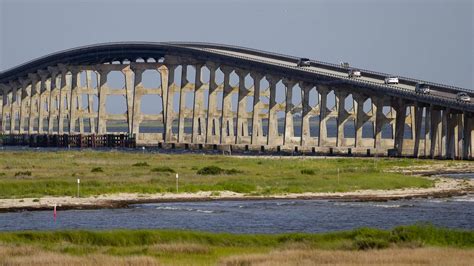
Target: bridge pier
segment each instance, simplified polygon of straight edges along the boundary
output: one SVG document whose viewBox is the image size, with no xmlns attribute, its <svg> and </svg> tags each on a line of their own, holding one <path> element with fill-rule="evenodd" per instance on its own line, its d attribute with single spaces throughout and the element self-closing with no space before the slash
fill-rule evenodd
<svg viewBox="0 0 474 266">
<path fill-rule="evenodd" d="M 452 106 L 444 106 L 358 87 L 357 84 L 331 83 L 326 80 L 312 79 L 254 68 L 252 65 L 234 66 L 225 61 L 215 61 L 210 58 L 191 58 L 170 53 L 152 63 L 129 58 L 130 63 L 118 62 L 99 63 L 91 65 L 54 65 L 0 84 L 1 133 L 33 135 L 46 133 L 50 135 L 104 135 L 112 133 L 108 126 L 111 122 L 126 121 L 125 133 L 135 136 L 139 145 L 170 145 L 174 147 L 214 148 L 220 146 L 246 150 L 324 153 L 351 155 L 388 155 L 389 151 L 395 151 L 396 156 L 405 156 L 456 159 L 472 159 L 474 153 L 472 113 L 460 110 Z M 142 100 L 148 95 L 159 95 L 163 110 L 157 114 L 142 114 Z M 124 96 L 127 110 L 122 114 L 107 114 L 107 99 L 113 95 Z M 153 89 L 144 87 L 142 80 L 145 70 L 155 70 L 160 77 L 160 85 Z M 108 74 L 116 70 L 123 74 L 125 82 L 123 88 L 111 88 L 108 84 Z M 148 121 L 159 122 L 164 126 L 161 133 L 142 132 L 139 126 Z M 231 75 L 238 77 L 238 85 L 231 84 Z M 190 70 L 195 70 L 195 76 L 191 79 Z M 97 84 L 93 84 L 93 76 L 97 77 Z M 221 71 L 223 79 L 217 80 Z M 278 100 L 278 92 L 284 95 Z"/>
</svg>

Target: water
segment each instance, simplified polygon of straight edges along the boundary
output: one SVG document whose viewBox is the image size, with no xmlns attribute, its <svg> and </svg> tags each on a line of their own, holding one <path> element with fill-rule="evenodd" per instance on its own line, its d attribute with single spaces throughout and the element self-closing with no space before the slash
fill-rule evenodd
<svg viewBox="0 0 474 266">
<path fill-rule="evenodd" d="M 387 229 L 400 225 L 414 224 L 420 222 L 428 222 L 438 226 L 463 229 L 474 229 L 474 195 L 442 199 L 426 199 L 404 200 L 385 202 L 348 202 L 317 200 L 272 200 L 250 201 L 225 201 L 140 204 L 121 209 L 79 210 L 58 211 L 58 220 L 53 222 L 53 211 L 44 211 L 8 213 L 0 213 L 0 231 L 29 230 L 84 229 L 148 228 L 171 229 L 183 229 L 218 232 L 245 233 L 321 232 L 352 229 L 362 227 L 372 227 Z"/>
<path fill-rule="evenodd" d="M 453 174 L 444 174 L 438 176 L 445 177 L 459 179 L 474 179 L 474 173 L 457 173 Z"/>
</svg>

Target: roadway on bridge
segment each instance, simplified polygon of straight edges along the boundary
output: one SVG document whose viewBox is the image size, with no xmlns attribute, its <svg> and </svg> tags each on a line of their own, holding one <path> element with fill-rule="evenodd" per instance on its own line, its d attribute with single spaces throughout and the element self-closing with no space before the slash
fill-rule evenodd
<svg viewBox="0 0 474 266">
<path fill-rule="evenodd" d="M 254 61 L 283 66 L 289 68 L 298 68 L 305 71 L 333 75 L 343 78 L 347 78 L 349 73 L 340 71 L 332 70 L 324 68 L 312 66 L 308 67 L 297 67 L 295 63 L 288 61 L 275 59 L 262 56 L 255 55 L 239 52 L 219 49 L 211 48 L 192 48 L 196 49 L 224 55 L 243 58 Z M 415 92 L 415 86 L 400 83 L 395 85 L 393 84 L 388 85 L 384 84 L 384 80 L 367 77 L 363 76 L 363 71 L 362 73 L 362 77 L 358 78 L 355 78 L 355 80 L 375 83 L 384 86 L 389 86 L 394 87 L 400 89 L 404 89 L 409 90 Z M 456 94 L 431 89 L 430 95 L 455 100 L 456 98 Z"/>
</svg>

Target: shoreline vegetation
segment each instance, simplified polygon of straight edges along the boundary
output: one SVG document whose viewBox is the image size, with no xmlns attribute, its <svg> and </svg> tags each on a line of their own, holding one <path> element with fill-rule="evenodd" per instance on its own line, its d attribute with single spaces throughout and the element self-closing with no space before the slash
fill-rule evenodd
<svg viewBox="0 0 474 266">
<path fill-rule="evenodd" d="M 474 231 L 440 228 L 424 224 L 401 226 L 388 230 L 362 228 L 349 231 L 318 233 L 261 234 L 255 235 L 186 231 L 157 230 L 68 231 L 34 231 L 0 232 L 0 265 L 32 264 L 103 265 L 154 265 L 158 264 L 189 265 L 295 265 L 334 264 L 343 265 L 392 264 L 412 264 L 467 265 L 474 260 Z"/>
<path fill-rule="evenodd" d="M 464 161 L 446 161 L 382 158 L 333 158 L 325 160 L 324 157 L 228 156 L 204 154 L 170 154 L 110 151 L 73 150 L 71 151 L 2 151 L 0 158 L 0 212 L 10 211 L 50 209 L 55 203 L 60 209 L 109 208 L 125 207 L 130 204 L 152 202 L 177 201 L 228 200 L 264 199 L 326 199 L 360 201 L 381 201 L 420 197 L 446 197 L 473 193 L 474 183 L 472 179 L 452 179 L 428 175 L 458 172 L 474 172 L 474 162 Z M 176 193 L 176 174 L 179 174 L 179 193 Z M 80 179 L 79 197 L 77 197 L 77 179 Z"/>
</svg>

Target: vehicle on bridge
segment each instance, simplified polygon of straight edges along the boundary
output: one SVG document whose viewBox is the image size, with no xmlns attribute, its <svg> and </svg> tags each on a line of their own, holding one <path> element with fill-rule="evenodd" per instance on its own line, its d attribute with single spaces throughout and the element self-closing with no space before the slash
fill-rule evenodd
<svg viewBox="0 0 474 266">
<path fill-rule="evenodd" d="M 429 85 L 419 82 L 421 83 L 417 83 L 415 88 L 415 92 L 421 94 L 428 94 L 430 93 L 430 89 Z"/>
<path fill-rule="evenodd" d="M 297 66 L 300 67 L 305 67 L 310 66 L 310 60 L 307 58 L 300 58 L 297 63 Z"/>
<path fill-rule="evenodd" d="M 340 63 L 341 67 L 348 68 L 350 67 L 348 66 L 350 66 L 348 62 L 342 62 Z"/>
<path fill-rule="evenodd" d="M 351 78 L 360 78 L 361 76 L 361 71 L 358 69 L 350 69 L 348 72 L 348 77 Z"/>
<path fill-rule="evenodd" d="M 399 82 L 399 78 L 395 76 L 389 76 L 385 78 L 384 81 L 385 84 L 398 84 Z"/>
<path fill-rule="evenodd" d="M 471 100 L 470 96 L 467 93 L 463 92 L 458 92 L 456 96 L 456 100 L 460 102 L 470 102 Z"/>
</svg>

